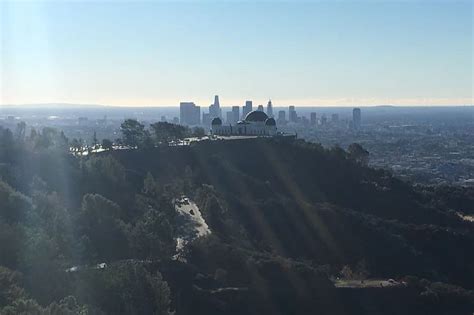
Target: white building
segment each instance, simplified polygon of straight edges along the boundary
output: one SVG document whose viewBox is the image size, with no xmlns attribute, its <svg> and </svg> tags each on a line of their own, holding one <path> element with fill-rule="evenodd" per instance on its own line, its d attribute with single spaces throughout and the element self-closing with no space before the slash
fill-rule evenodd
<svg viewBox="0 0 474 315">
<path fill-rule="evenodd" d="M 223 125 L 221 118 L 214 118 L 211 123 L 211 135 L 232 136 L 273 136 L 277 134 L 277 130 L 276 123 L 274 118 L 269 118 L 265 112 L 261 111 L 252 111 L 247 114 L 244 120 L 240 121 L 235 124 Z"/>
</svg>

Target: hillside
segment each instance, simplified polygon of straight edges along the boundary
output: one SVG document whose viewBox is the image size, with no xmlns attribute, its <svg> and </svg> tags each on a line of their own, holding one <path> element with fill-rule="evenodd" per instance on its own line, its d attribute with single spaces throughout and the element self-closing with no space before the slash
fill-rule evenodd
<svg viewBox="0 0 474 315">
<path fill-rule="evenodd" d="M 445 188 L 416 187 L 395 178 L 388 172 L 369 168 L 348 153 L 338 148 L 329 150 L 306 142 L 262 138 L 230 141 L 203 141 L 180 147 L 162 147 L 139 150 L 118 150 L 77 158 L 54 149 L 32 150 L 22 145 L 3 145 L 0 190 L 0 266 L 0 308 L 4 314 L 18 313 L 30 307 L 46 312 L 56 308 L 62 311 L 119 314 L 166 313 L 173 310 L 180 314 L 470 314 L 474 308 L 474 231 L 472 223 L 463 220 L 456 212 L 468 209 L 470 201 L 467 194 L 455 195 Z M 197 207 L 190 216 L 201 215 L 210 232 L 191 238 L 176 256 L 177 241 L 183 234 L 185 215 L 175 210 L 177 198 L 188 197 Z"/>
</svg>

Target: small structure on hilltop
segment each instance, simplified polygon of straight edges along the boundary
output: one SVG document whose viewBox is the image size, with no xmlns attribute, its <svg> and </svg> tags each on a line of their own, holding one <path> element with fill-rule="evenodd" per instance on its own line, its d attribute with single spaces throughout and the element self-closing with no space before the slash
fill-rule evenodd
<svg viewBox="0 0 474 315">
<path fill-rule="evenodd" d="M 231 124 L 227 125 L 223 125 L 221 118 L 214 118 L 211 123 L 211 135 L 228 136 L 273 136 L 277 135 L 277 131 L 276 122 L 274 118 L 268 117 L 266 113 L 262 111 L 252 111 L 247 114 L 243 120 L 239 121 L 234 125 Z"/>
</svg>

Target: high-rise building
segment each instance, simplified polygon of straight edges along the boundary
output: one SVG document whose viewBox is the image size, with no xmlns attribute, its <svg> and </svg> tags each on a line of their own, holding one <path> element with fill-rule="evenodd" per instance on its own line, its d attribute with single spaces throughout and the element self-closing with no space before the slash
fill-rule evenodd
<svg viewBox="0 0 474 315">
<path fill-rule="evenodd" d="M 186 125 L 199 125 L 200 123 L 200 106 L 196 106 L 193 102 L 181 102 L 180 105 L 180 120 L 181 124 Z"/>
<path fill-rule="evenodd" d="M 236 123 L 240 120 L 240 110 L 239 106 L 232 106 L 233 120 L 234 125 Z"/>
<path fill-rule="evenodd" d="M 339 115 L 337 114 L 332 114 L 331 117 L 331 122 L 336 124 L 337 122 L 338 124 L 339 119 Z"/>
<path fill-rule="evenodd" d="M 295 106 L 289 106 L 289 121 L 295 123 L 296 123 L 298 119 L 297 114 L 295 108 Z"/>
<path fill-rule="evenodd" d="M 263 105 L 258 105 L 257 111 L 265 112 L 264 111 L 264 109 Z"/>
<path fill-rule="evenodd" d="M 306 116 L 302 116 L 301 118 L 301 122 L 304 126 L 308 126 L 310 122 Z"/>
<path fill-rule="evenodd" d="M 173 117 L 173 123 L 175 124 L 179 124 L 179 118 L 177 117 Z"/>
<path fill-rule="evenodd" d="M 354 108 L 353 111 L 353 126 L 355 129 L 359 129 L 361 125 L 361 109 L 359 108 Z"/>
<path fill-rule="evenodd" d="M 248 113 L 250 113 L 253 109 L 252 101 L 248 100 L 245 102 L 245 106 L 242 109 L 242 119 L 244 119 Z"/>
<path fill-rule="evenodd" d="M 166 116 L 162 115 L 164 116 L 161 116 L 161 122 L 166 122 L 167 121 Z"/>
<path fill-rule="evenodd" d="M 219 101 L 219 96 L 215 94 L 214 103 L 209 106 L 209 112 L 211 119 L 214 118 L 218 117 L 221 118 L 222 114 Z"/>
<path fill-rule="evenodd" d="M 267 116 L 271 118 L 273 117 L 273 108 L 272 104 L 271 99 L 270 99 L 267 104 Z"/>
<path fill-rule="evenodd" d="M 233 113 L 232 111 L 228 111 L 227 113 L 226 111 L 226 118 L 227 124 L 231 125 L 234 124 L 234 120 Z"/>
<path fill-rule="evenodd" d="M 325 114 L 323 114 L 321 118 L 321 125 L 324 126 L 327 124 L 327 118 Z"/>
<path fill-rule="evenodd" d="M 310 115 L 310 124 L 313 125 L 317 125 L 317 114 L 315 112 L 311 112 Z"/>
<path fill-rule="evenodd" d="M 284 110 L 280 110 L 278 113 L 278 116 L 277 123 L 281 125 L 286 124 L 286 112 Z"/>
<path fill-rule="evenodd" d="M 209 126 L 211 124 L 211 120 L 210 115 L 209 113 L 202 113 L 202 125 L 207 126 Z"/>
</svg>

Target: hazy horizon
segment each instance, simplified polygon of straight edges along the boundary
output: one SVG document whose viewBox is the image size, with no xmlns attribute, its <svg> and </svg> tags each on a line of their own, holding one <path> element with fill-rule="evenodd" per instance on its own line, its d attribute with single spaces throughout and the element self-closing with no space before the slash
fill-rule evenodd
<svg viewBox="0 0 474 315">
<path fill-rule="evenodd" d="M 97 104 L 85 104 L 63 103 L 32 103 L 30 104 L 4 104 L 0 105 L 4 107 L 13 107 L 36 108 L 45 108 L 52 107 L 52 108 L 64 106 L 64 108 L 85 107 L 94 107 L 117 108 L 179 108 L 179 105 L 141 105 L 137 106 L 131 105 L 119 105 Z M 431 105 L 420 105 L 416 104 L 408 105 L 392 105 L 388 104 L 370 105 L 359 104 L 349 105 L 323 105 L 299 105 L 296 107 L 305 108 L 350 108 L 354 107 L 367 108 L 385 107 L 404 108 L 441 108 L 470 107 L 474 107 L 474 104 Z M 233 106 L 244 106 L 241 104 L 221 104 L 221 108 L 230 108 Z M 273 107 L 276 109 L 281 108 L 285 108 L 294 104 L 280 104 Z M 195 104 L 205 109 L 208 105 Z M 257 105 L 265 105 L 264 103 L 260 104 Z"/>
</svg>

